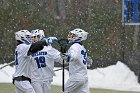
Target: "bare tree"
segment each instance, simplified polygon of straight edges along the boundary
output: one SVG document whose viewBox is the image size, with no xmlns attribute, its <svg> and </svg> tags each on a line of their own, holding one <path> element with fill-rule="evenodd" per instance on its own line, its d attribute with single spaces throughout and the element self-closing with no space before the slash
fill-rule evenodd
<svg viewBox="0 0 140 93">
<path fill-rule="evenodd" d="M 56 13 L 55 18 L 58 19 L 62 19 L 62 20 L 66 18 L 66 15 L 65 4 L 64 0 L 55 0 L 55 13 L 56 11 L 55 15 Z"/>
</svg>

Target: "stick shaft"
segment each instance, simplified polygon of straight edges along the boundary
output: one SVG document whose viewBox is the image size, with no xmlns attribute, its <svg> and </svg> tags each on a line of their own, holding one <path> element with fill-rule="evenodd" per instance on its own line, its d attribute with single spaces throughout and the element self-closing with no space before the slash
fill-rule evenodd
<svg viewBox="0 0 140 93">
<path fill-rule="evenodd" d="M 62 77 L 62 90 L 64 93 L 64 81 L 65 83 L 64 78 L 65 80 L 64 73 L 64 67 L 65 69 L 64 64 L 64 58 L 63 60 L 63 64 Z"/>
<path fill-rule="evenodd" d="M 13 61 L 1 67 L 0 68 L 1 69 L 7 66 L 9 66 L 9 65 L 14 63 L 16 61 Z"/>
<path fill-rule="evenodd" d="M 56 71 L 63 70 L 63 68 L 58 68 L 60 69 L 53 70 Z M 63 67 L 66 69 L 70 66 L 65 66 L 67 67 Z"/>
</svg>

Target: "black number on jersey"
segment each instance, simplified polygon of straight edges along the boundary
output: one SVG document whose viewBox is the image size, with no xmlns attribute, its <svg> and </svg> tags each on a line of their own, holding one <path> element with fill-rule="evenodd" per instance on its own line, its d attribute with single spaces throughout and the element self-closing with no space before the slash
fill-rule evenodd
<svg viewBox="0 0 140 93">
<path fill-rule="evenodd" d="M 46 67 L 45 58 L 44 56 L 40 56 L 40 57 L 33 58 L 36 60 L 38 68 L 41 68 Z"/>
</svg>

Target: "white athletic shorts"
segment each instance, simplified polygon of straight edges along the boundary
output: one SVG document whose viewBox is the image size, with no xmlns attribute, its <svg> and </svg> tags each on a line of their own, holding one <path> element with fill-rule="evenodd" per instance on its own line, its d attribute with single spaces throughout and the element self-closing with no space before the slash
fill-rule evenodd
<svg viewBox="0 0 140 93">
<path fill-rule="evenodd" d="M 16 81 L 15 79 L 14 86 L 15 84 L 15 89 L 16 93 L 35 93 L 35 91 L 31 85 L 29 81 Z"/>
<path fill-rule="evenodd" d="M 32 82 L 31 83 L 31 84 L 33 87 L 36 93 L 51 93 L 51 81 L 34 81 Z"/>
<path fill-rule="evenodd" d="M 89 90 L 88 84 L 88 80 L 87 79 L 85 80 L 73 81 L 75 80 L 68 79 L 68 80 L 65 85 L 64 88 L 65 86 L 64 91 L 64 93 L 90 93 Z"/>
</svg>

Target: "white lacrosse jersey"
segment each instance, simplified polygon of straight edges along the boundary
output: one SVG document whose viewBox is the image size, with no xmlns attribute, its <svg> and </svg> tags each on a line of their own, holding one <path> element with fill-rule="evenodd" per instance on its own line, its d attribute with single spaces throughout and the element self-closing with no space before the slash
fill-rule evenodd
<svg viewBox="0 0 140 93">
<path fill-rule="evenodd" d="M 72 77 L 74 81 L 77 80 L 79 80 L 87 78 L 87 64 L 86 57 L 87 59 L 87 54 L 86 50 L 83 45 L 80 45 L 79 43 L 75 43 L 69 48 L 68 52 L 69 58 L 68 57 L 69 67 L 69 76 L 71 79 Z"/>
<path fill-rule="evenodd" d="M 22 75 L 26 77 L 29 77 L 30 71 L 30 64 L 31 56 L 27 56 L 28 51 L 31 45 L 29 45 L 22 43 L 24 44 L 20 44 L 16 46 L 15 53 L 15 74 L 14 72 L 13 77 L 22 76 Z"/>
<path fill-rule="evenodd" d="M 41 51 L 35 52 L 37 53 L 32 54 L 32 61 L 31 66 L 32 64 L 31 69 L 31 77 L 32 81 L 44 81 L 51 80 L 52 82 L 53 78 L 53 77 L 55 74 L 53 70 L 54 68 L 54 62 L 59 62 L 61 57 L 60 54 L 60 52 L 52 47 L 53 46 L 44 46 L 44 47 Z"/>
</svg>

